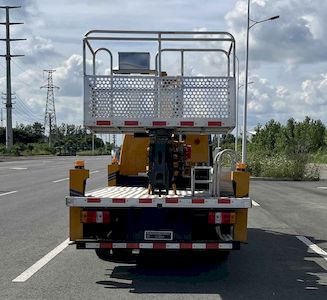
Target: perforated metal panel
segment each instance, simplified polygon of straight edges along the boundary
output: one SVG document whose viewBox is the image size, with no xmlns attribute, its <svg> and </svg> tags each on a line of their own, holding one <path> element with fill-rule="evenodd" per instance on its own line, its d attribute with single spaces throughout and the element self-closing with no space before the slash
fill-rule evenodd
<svg viewBox="0 0 327 300">
<path fill-rule="evenodd" d="M 232 103 L 229 91 L 230 85 L 230 78 L 185 78 L 184 83 L 184 111 L 183 118 L 204 118 L 208 119 L 213 118 L 218 118 L 222 120 L 230 118 L 230 106 Z"/>
<path fill-rule="evenodd" d="M 224 125 L 229 128 L 235 126 L 235 80 L 231 77 L 165 77 L 143 76 L 85 76 L 84 89 L 84 107 L 85 125 L 91 127 L 95 126 L 97 120 L 109 120 L 111 126 L 122 127 L 124 120 L 132 120 L 139 121 L 140 126 L 146 127 L 149 121 L 158 119 L 162 120 L 171 121 L 171 127 L 177 126 L 175 120 L 189 120 L 198 121 L 198 125 L 204 126 L 206 120 L 219 120 Z"/>
</svg>

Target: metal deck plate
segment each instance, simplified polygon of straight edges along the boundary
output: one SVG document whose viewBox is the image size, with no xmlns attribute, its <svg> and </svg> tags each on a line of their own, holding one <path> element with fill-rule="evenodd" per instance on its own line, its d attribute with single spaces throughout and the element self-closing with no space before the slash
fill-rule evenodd
<svg viewBox="0 0 327 300">
<path fill-rule="evenodd" d="M 159 198 L 159 194 L 149 195 L 147 188 L 139 187 L 111 186 L 113 187 L 108 187 L 88 193 L 86 196 L 90 197 L 113 198 L 132 198 L 136 199 L 143 198 Z M 192 197 L 191 191 L 183 190 L 181 191 L 177 190 L 177 194 L 176 196 L 171 189 L 168 196 L 163 194 L 162 197 L 179 198 L 188 197 Z M 195 197 L 209 197 L 208 193 L 204 191 L 195 191 Z"/>
</svg>

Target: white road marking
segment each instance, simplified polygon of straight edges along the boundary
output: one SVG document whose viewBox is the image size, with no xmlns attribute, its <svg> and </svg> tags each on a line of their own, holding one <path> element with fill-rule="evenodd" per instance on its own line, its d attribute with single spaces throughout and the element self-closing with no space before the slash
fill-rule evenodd
<svg viewBox="0 0 327 300">
<path fill-rule="evenodd" d="M 60 180 L 51 181 L 54 183 L 63 182 L 61 181 L 69 180 L 69 178 L 64 178 L 62 179 L 58 179 Z M 98 170 L 94 170 L 96 171 L 91 171 L 90 174 L 93 174 L 99 172 Z"/>
<path fill-rule="evenodd" d="M 12 280 L 12 282 L 24 282 L 26 281 L 44 266 L 49 262 L 69 245 L 69 239 L 67 239 L 59 245 L 43 257 L 29 268 L 19 275 L 19 276 Z"/>
<path fill-rule="evenodd" d="M 297 238 L 305 244 L 313 251 L 318 254 L 324 259 L 327 261 L 327 252 L 322 249 L 318 246 L 312 242 L 307 238 L 303 236 L 297 236 Z"/>
<path fill-rule="evenodd" d="M 12 170 L 26 170 L 29 168 L 23 167 L 12 167 L 8 169 Z"/>
<path fill-rule="evenodd" d="M 54 183 L 63 182 L 61 181 L 69 180 L 69 178 L 64 178 L 62 179 L 58 179 L 60 180 L 51 181 Z"/>
<path fill-rule="evenodd" d="M 9 192 L 1 193 L 0 196 L 3 196 L 15 193 L 18 191 L 11 191 Z"/>
<path fill-rule="evenodd" d="M 321 186 L 323 187 L 317 187 L 317 189 L 326 189 L 327 191 L 327 187 Z"/>
<path fill-rule="evenodd" d="M 260 204 L 253 200 L 252 201 L 252 205 L 255 206 L 260 206 Z"/>
</svg>

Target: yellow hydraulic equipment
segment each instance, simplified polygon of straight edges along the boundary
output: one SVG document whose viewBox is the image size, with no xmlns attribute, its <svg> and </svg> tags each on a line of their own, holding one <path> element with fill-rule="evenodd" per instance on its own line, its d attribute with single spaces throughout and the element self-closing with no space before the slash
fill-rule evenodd
<svg viewBox="0 0 327 300">
<path fill-rule="evenodd" d="M 237 163 L 236 170 L 231 173 L 231 179 L 235 184 L 235 191 L 236 197 L 248 197 L 249 193 L 249 185 L 250 173 L 246 171 L 246 165 L 243 163 Z M 247 225 L 248 209 L 236 209 L 236 222 L 234 228 L 234 239 L 243 242 L 247 242 Z"/>
<path fill-rule="evenodd" d="M 89 177 L 89 170 L 86 171 L 84 161 L 79 160 L 74 163 L 75 168 L 70 170 L 70 196 L 85 196 L 85 191 L 86 181 Z M 70 207 L 70 240 L 83 239 L 83 225 L 80 221 L 80 217 L 82 209 L 78 207 Z"/>
</svg>

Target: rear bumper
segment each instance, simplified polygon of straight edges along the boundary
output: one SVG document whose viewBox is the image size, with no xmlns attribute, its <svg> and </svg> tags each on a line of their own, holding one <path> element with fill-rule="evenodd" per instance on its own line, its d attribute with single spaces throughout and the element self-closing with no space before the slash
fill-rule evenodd
<svg viewBox="0 0 327 300">
<path fill-rule="evenodd" d="M 221 242 L 217 243 L 213 242 L 198 242 L 194 243 L 174 242 L 168 242 L 170 243 L 162 242 L 142 242 L 138 243 L 132 242 L 113 242 L 101 241 L 81 240 L 75 242 L 77 249 L 128 249 L 135 250 L 139 249 L 164 250 L 240 250 L 240 242 L 236 241 L 228 242 Z"/>
</svg>

